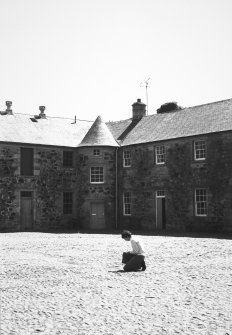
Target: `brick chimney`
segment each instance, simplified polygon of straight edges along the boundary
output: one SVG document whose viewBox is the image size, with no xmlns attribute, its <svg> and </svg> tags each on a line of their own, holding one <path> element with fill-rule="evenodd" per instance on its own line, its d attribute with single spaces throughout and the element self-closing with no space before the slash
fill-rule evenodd
<svg viewBox="0 0 232 335">
<path fill-rule="evenodd" d="M 46 108 L 45 106 L 39 106 L 39 108 L 40 112 L 39 117 L 43 119 L 46 119 L 46 114 L 44 112 Z"/>
<path fill-rule="evenodd" d="M 13 114 L 11 107 L 12 105 L 12 101 L 6 101 L 6 106 L 7 106 L 6 110 L 6 114 L 11 115 Z"/>
<path fill-rule="evenodd" d="M 146 103 L 145 105 L 142 101 L 141 103 L 141 99 L 137 99 L 137 102 L 133 103 L 132 106 L 132 110 L 133 114 L 132 116 L 133 120 L 137 119 L 141 119 L 142 117 L 146 115 Z"/>
</svg>

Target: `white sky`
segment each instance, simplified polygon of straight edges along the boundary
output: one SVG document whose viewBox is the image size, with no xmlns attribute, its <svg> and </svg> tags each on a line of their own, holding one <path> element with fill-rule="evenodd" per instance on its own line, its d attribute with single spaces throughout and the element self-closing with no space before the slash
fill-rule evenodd
<svg viewBox="0 0 232 335">
<path fill-rule="evenodd" d="M 38 105 L 46 105 L 46 115 L 73 118 L 95 120 L 98 115 L 102 116 L 104 121 L 131 118 L 132 105 L 139 97 L 146 104 L 146 87 L 140 87 L 140 83 L 150 77 L 148 90 L 149 104 L 149 114 L 154 114 L 160 105 L 169 101 L 177 101 L 180 106 L 187 107 L 232 98 L 232 0 L 0 0 L 0 110 L 5 110 L 5 100 L 13 100 L 13 112 L 20 113 L 39 114 Z"/>
</svg>

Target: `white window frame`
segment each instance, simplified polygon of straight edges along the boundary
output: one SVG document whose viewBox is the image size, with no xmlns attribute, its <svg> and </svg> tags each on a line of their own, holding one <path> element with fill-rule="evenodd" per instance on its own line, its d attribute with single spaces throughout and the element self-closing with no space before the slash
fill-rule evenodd
<svg viewBox="0 0 232 335">
<path fill-rule="evenodd" d="M 155 146 L 155 164 L 158 165 L 164 165 L 166 162 L 166 147 L 163 145 L 158 145 L 160 146 Z"/>
<path fill-rule="evenodd" d="M 206 153 L 207 155 L 206 148 L 206 141 L 204 140 L 197 140 L 195 141 L 194 142 L 194 160 L 197 161 L 202 161 L 206 159 Z"/>
<path fill-rule="evenodd" d="M 131 151 L 129 150 L 124 150 L 123 153 L 123 167 L 131 167 Z"/>
<path fill-rule="evenodd" d="M 103 184 L 104 182 L 104 167 L 102 166 L 94 166 L 90 167 L 90 183 L 93 184 Z M 95 178 L 100 180 L 98 180 L 96 181 Z M 99 176 L 98 178 L 96 177 Z M 95 172 L 94 170 L 95 168 Z"/>
<path fill-rule="evenodd" d="M 127 191 L 123 192 L 123 215 L 126 216 L 131 216 L 131 203 L 132 205 L 131 198 L 131 193 L 130 191 Z"/>
<path fill-rule="evenodd" d="M 207 189 L 203 188 L 199 188 L 195 189 L 195 216 L 206 217 L 208 214 L 208 194 Z"/>
</svg>

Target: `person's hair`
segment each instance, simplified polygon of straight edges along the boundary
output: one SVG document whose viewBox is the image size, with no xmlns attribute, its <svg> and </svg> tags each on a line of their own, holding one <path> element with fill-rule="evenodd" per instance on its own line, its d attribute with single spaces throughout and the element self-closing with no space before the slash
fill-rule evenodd
<svg viewBox="0 0 232 335">
<path fill-rule="evenodd" d="M 122 238 L 126 238 L 129 237 L 130 238 L 132 234 L 131 233 L 130 231 L 126 230 L 124 230 L 121 235 Z"/>
</svg>

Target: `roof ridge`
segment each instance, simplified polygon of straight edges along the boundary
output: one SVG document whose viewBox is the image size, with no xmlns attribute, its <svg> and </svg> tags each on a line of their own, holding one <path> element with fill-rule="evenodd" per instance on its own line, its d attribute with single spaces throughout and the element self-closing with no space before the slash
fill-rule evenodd
<svg viewBox="0 0 232 335">
<path fill-rule="evenodd" d="M 74 118 L 69 117 L 65 117 L 53 116 L 46 115 L 46 118 L 51 118 L 56 119 L 54 118 L 58 119 L 71 120 L 72 120 L 73 122 Z M 34 117 L 35 115 L 36 114 L 20 113 L 15 113 L 12 115 L 22 115 Z M 82 121 L 91 122 L 93 123 L 94 121 L 82 119 L 76 119 L 78 121 Z"/>
</svg>

